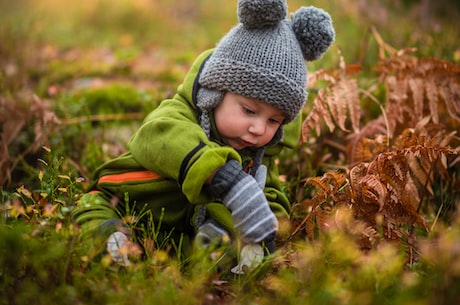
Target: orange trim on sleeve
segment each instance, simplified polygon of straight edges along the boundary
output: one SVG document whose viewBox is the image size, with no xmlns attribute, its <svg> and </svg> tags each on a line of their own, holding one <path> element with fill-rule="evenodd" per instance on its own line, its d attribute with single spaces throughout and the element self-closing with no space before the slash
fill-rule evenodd
<svg viewBox="0 0 460 305">
<path fill-rule="evenodd" d="M 106 175 L 101 177 L 98 182 L 99 183 L 119 183 L 137 181 L 141 181 L 154 180 L 160 178 L 161 176 L 154 172 L 150 171 L 137 171 L 135 172 L 130 172 L 119 174 Z"/>
</svg>

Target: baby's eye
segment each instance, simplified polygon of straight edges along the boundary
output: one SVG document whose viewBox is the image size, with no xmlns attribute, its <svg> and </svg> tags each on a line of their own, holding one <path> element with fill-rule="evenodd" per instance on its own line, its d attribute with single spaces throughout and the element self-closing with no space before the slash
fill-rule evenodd
<svg viewBox="0 0 460 305">
<path fill-rule="evenodd" d="M 280 120 L 272 118 L 271 119 L 270 117 L 269 122 L 273 124 L 281 125 L 282 123 Z"/>
<path fill-rule="evenodd" d="M 255 113 L 252 109 L 245 107 L 243 107 L 244 112 L 248 114 L 255 114 Z"/>
</svg>

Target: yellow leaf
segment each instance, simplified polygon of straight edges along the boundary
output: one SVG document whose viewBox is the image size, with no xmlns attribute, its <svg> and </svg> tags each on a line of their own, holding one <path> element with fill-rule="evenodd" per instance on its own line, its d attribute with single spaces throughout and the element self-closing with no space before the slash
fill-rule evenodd
<svg viewBox="0 0 460 305">
<path fill-rule="evenodd" d="M 13 204 L 10 209 L 10 215 L 14 218 L 16 218 L 21 215 L 26 215 L 26 212 L 24 206 L 18 201 L 20 200 L 15 200 L 14 199 Z"/>
<path fill-rule="evenodd" d="M 70 181 L 71 180 L 69 176 L 65 175 L 58 175 L 59 178 L 66 179 Z"/>
<path fill-rule="evenodd" d="M 55 210 L 57 206 L 55 204 L 54 206 L 50 204 L 46 204 L 43 210 L 43 216 L 46 217 L 52 217 Z"/>
<path fill-rule="evenodd" d="M 27 198 L 31 198 L 32 196 L 31 192 L 24 187 L 24 185 L 23 185 L 17 189 L 18 193 L 23 195 L 27 197 Z"/>
</svg>

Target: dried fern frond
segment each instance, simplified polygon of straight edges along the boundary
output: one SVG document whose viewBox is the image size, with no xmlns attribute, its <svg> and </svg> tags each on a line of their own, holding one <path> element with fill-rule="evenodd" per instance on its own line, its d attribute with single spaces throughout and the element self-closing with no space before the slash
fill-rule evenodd
<svg viewBox="0 0 460 305">
<path fill-rule="evenodd" d="M 368 162 L 375 158 L 375 156 L 386 151 L 388 149 L 387 144 L 387 140 L 386 136 L 381 135 L 377 135 L 375 139 L 363 138 L 359 139 L 356 143 L 350 142 L 347 148 L 349 164 L 352 165 L 356 164 L 358 162 Z M 349 145 L 354 144 L 353 146 Z"/>
<path fill-rule="evenodd" d="M 366 222 L 371 226 L 377 226 L 376 219 L 378 214 L 383 216 L 383 227 L 386 238 L 393 239 L 398 239 L 410 233 L 402 231 L 402 225 L 418 225 L 427 230 L 426 223 L 422 216 L 418 214 L 422 198 L 428 194 L 433 195 L 434 176 L 444 175 L 449 166 L 447 159 L 448 155 L 459 155 L 458 149 L 453 149 L 447 146 L 454 137 L 455 132 L 449 133 L 438 131 L 432 136 L 430 131 L 435 129 L 426 128 L 429 120 L 424 118 L 415 129 L 406 129 L 396 140 L 392 151 L 382 153 L 369 163 L 360 163 L 356 166 L 351 168 L 349 175 L 351 191 L 356 217 Z"/>
<path fill-rule="evenodd" d="M 449 166 L 446 155 L 459 155 L 460 150 L 441 145 L 450 142 L 445 140 L 444 133 L 438 131 L 433 137 L 425 127 L 429 124 L 426 118 L 414 129 L 407 129 L 396 139 L 394 149 L 380 153 L 369 162 L 361 162 L 351 168 L 347 176 L 349 183 L 344 179 L 344 175 L 336 172 L 328 172 L 322 176 L 307 179 L 305 183 L 314 187 L 316 192 L 308 202 L 311 209 L 297 229 L 296 233 L 303 225 L 309 238 L 314 239 L 317 234 L 328 228 L 323 223 L 332 214 L 335 209 L 345 205 L 351 207 L 357 220 L 362 221 L 373 232 L 382 232 L 385 239 L 401 241 L 403 237 L 413 238 L 413 232 L 406 230 L 407 226 L 411 227 L 418 226 L 424 229 L 429 230 L 423 217 L 419 213 L 421 202 L 425 196 L 433 194 L 432 187 L 435 175 L 441 175 Z M 369 239 L 363 238 L 363 245 L 370 246 Z M 447 138 L 453 139 L 453 132 L 447 134 Z"/>
<path fill-rule="evenodd" d="M 380 212 L 383 208 L 386 202 L 387 192 L 386 188 L 380 179 L 375 175 L 370 174 L 365 176 L 359 180 L 359 186 L 362 198 L 363 198 L 364 202 L 371 204 L 378 203 L 379 208 L 377 212 Z"/>
<path fill-rule="evenodd" d="M 441 97 L 445 102 L 449 115 L 457 121 L 460 122 L 460 84 L 452 82 L 444 82 L 438 87 L 438 91 Z"/>
<path fill-rule="evenodd" d="M 292 235 L 294 235 L 304 227 L 308 238 L 314 240 L 316 229 L 317 227 L 324 231 L 327 218 L 330 216 L 332 209 L 336 202 L 340 202 L 344 203 L 343 198 L 340 194 L 342 189 L 346 183 L 346 177 L 344 174 L 330 171 L 326 173 L 321 177 L 314 177 L 306 180 L 305 185 L 310 185 L 315 188 L 316 192 L 312 198 L 305 200 L 302 203 L 303 208 L 309 210 L 306 216 L 293 232 Z"/>
<path fill-rule="evenodd" d="M 454 64 L 443 60 L 428 58 L 416 58 L 406 54 L 402 56 L 394 54 L 389 58 L 385 58 L 381 60 L 376 70 L 382 75 L 382 79 L 386 87 L 387 93 L 387 97 L 385 103 L 386 111 L 390 118 L 390 125 L 393 131 L 398 128 L 405 128 L 413 126 L 420 120 L 428 115 L 434 124 L 440 123 L 441 118 L 447 115 L 458 123 L 460 122 L 460 66 Z M 442 112 L 444 105 L 447 113 Z"/>
<path fill-rule="evenodd" d="M 330 185 L 325 181 L 324 181 L 323 177 L 315 177 L 311 178 L 308 178 L 306 181 L 305 185 L 311 185 L 317 190 L 317 194 L 325 195 L 323 196 L 326 197 L 330 194 L 331 189 Z"/>
<path fill-rule="evenodd" d="M 320 81 L 324 81 L 327 83 L 326 87 L 319 90 L 313 102 L 314 106 L 309 114 L 304 120 L 302 130 L 302 138 L 305 143 L 308 139 L 312 130 L 316 130 L 316 134 L 320 135 L 321 123 L 324 121 L 332 133 L 337 127 L 344 131 L 349 132 L 345 123 L 348 118 L 351 122 L 351 126 L 354 132 L 358 132 L 360 128 L 360 122 L 361 110 L 359 96 L 360 90 L 356 79 L 349 76 L 361 70 L 358 65 L 346 65 L 342 56 L 340 56 L 340 65 L 339 69 L 330 72 L 322 71 L 313 75 L 309 80 L 310 86 Z"/>
<path fill-rule="evenodd" d="M 432 170 L 428 160 L 423 158 L 418 158 L 412 151 L 407 153 L 408 164 L 412 175 L 420 185 L 427 189 L 432 196 L 433 194 L 432 184 L 434 183 L 434 174 Z"/>
<path fill-rule="evenodd" d="M 418 190 L 407 186 L 409 178 L 407 166 L 404 159 L 393 153 L 382 154 L 375 160 L 363 167 L 362 163 L 358 172 L 363 176 L 359 177 L 355 169 L 350 170 L 350 179 L 358 179 L 358 183 L 351 183 L 353 190 L 357 195 L 354 200 L 353 207 L 356 217 L 369 225 L 378 231 L 382 229 L 386 238 L 395 239 L 400 238 L 406 234 L 401 231 L 401 225 L 408 225 L 412 226 L 418 224 L 424 225 L 424 220 L 417 212 L 417 206 L 414 207 L 414 202 L 407 199 L 418 196 Z M 380 214 L 382 221 L 381 226 L 376 222 Z M 397 171 L 392 174 L 391 171 Z"/>
<path fill-rule="evenodd" d="M 325 101 L 327 104 L 334 120 L 339 128 L 344 131 L 348 131 L 345 125 L 345 122 L 348 117 L 347 114 L 347 109 L 350 115 L 349 117 L 354 132 L 358 132 L 359 130 L 360 112 L 359 91 L 357 80 L 352 78 L 347 78 L 341 77 L 334 84 L 329 87 L 329 94 L 325 96 Z"/>
<path fill-rule="evenodd" d="M 410 171 L 415 183 L 423 193 L 426 189 L 432 196 L 434 193 L 432 187 L 435 175 L 441 176 L 446 172 L 449 166 L 447 162 L 447 156 L 459 154 L 456 150 L 452 149 L 448 145 L 455 135 L 455 132 L 448 133 L 441 131 L 437 132 L 434 136 L 427 135 L 427 129 L 416 129 L 413 131 L 404 132 L 404 137 L 397 142 L 399 147 L 403 150 L 408 161 Z"/>
<path fill-rule="evenodd" d="M 409 78 L 408 83 L 413 102 L 413 107 L 412 120 L 415 121 L 423 116 L 424 97 L 423 92 L 423 86 L 424 80 L 420 77 Z"/>
<path fill-rule="evenodd" d="M 326 124 L 331 132 L 335 129 L 335 126 L 324 99 L 324 90 L 321 89 L 318 93 L 314 101 L 314 107 L 303 122 L 302 125 L 301 135 L 304 142 L 307 142 L 308 138 L 309 138 L 312 131 L 315 130 L 318 137 L 321 133 L 321 124 L 323 120 Z"/>
<path fill-rule="evenodd" d="M 326 71 L 322 70 L 311 77 L 311 86 L 321 81 L 326 82 L 326 87 L 320 90 L 314 101 L 314 107 L 303 123 L 302 136 L 303 140 L 307 141 L 312 130 L 316 130 L 317 135 L 320 135 L 321 125 L 324 121 L 331 132 L 338 128 L 345 132 L 349 132 L 349 128 L 346 123 L 349 119 L 353 133 L 360 133 L 360 119 L 362 111 L 359 99 L 361 93 L 380 105 L 385 119 L 385 133 L 389 141 L 403 130 L 407 128 L 412 128 L 420 121 L 427 117 L 433 124 L 448 123 L 447 129 L 458 130 L 460 126 L 460 66 L 447 61 L 430 58 L 417 58 L 411 55 L 414 50 L 410 48 L 401 50 L 391 48 L 385 44 L 374 28 L 374 34 L 381 48 L 384 49 L 375 70 L 379 74 L 375 79 L 379 82 L 367 89 L 359 87 L 356 74 L 360 69 L 352 65 L 346 65 L 343 57 L 339 56 L 340 61 L 339 68 L 334 71 Z M 375 90 L 379 88 L 378 84 L 383 84 L 386 93 L 384 101 L 380 101 L 373 95 L 371 90 Z M 385 50 L 390 55 L 385 57 Z"/>
<path fill-rule="evenodd" d="M 378 156 L 374 161 L 370 163 L 368 170 L 369 174 L 374 174 L 378 175 L 381 180 L 388 185 L 395 189 L 398 193 L 402 193 L 403 190 L 407 181 L 408 171 L 408 166 L 404 155 L 396 151 L 390 151 L 378 155 Z"/>
</svg>

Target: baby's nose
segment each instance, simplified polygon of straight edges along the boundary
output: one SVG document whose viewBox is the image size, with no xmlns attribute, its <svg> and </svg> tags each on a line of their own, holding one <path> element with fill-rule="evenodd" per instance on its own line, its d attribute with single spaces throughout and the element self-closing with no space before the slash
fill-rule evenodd
<svg viewBox="0 0 460 305">
<path fill-rule="evenodd" d="M 262 120 L 254 120 L 250 126 L 249 128 L 249 132 L 256 135 L 263 135 L 265 131 L 266 125 Z"/>
</svg>

